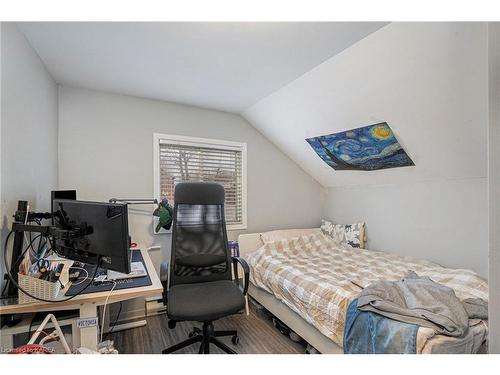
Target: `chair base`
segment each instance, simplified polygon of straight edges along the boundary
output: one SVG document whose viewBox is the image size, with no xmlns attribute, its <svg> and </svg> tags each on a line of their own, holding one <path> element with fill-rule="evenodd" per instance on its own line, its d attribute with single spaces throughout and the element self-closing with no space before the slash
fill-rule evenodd
<svg viewBox="0 0 500 375">
<path fill-rule="evenodd" d="M 189 335 L 188 339 L 163 350 L 161 354 L 169 354 L 199 342 L 201 343 L 199 349 L 198 354 L 210 354 L 210 344 L 213 344 L 223 351 L 228 354 L 237 354 L 234 350 L 216 338 L 218 337 L 232 336 L 232 342 L 236 345 L 239 341 L 236 330 L 216 331 L 214 329 L 213 322 L 204 322 L 203 325 L 202 330 L 196 327 L 193 330 Z"/>
</svg>

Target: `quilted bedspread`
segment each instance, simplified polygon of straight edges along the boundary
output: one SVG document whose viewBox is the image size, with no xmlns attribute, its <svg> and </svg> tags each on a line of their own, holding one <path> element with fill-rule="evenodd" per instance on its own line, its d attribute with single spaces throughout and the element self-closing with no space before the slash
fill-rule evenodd
<svg viewBox="0 0 500 375">
<path fill-rule="evenodd" d="M 268 291 L 341 347 L 346 313 L 349 304 L 355 299 L 362 289 L 371 283 L 380 280 L 400 280 L 410 269 L 421 276 L 427 276 L 436 282 L 443 284 L 453 289 L 460 300 L 474 297 L 488 300 L 488 284 L 472 271 L 461 269 L 449 269 L 428 261 L 384 252 L 354 248 L 336 242 L 321 233 L 267 243 L 246 257 L 251 268 L 250 279 L 254 285 Z"/>
</svg>

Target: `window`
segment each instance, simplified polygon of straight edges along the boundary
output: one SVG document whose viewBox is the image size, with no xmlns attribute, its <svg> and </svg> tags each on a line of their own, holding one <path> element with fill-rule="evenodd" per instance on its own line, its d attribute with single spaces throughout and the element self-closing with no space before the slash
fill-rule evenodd
<svg viewBox="0 0 500 375">
<path fill-rule="evenodd" d="M 221 184 L 225 189 L 225 217 L 228 230 L 241 229 L 246 229 L 246 143 L 242 143 L 190 137 L 154 134 L 154 146 L 155 162 L 154 175 L 155 197 L 167 198 L 172 205 L 174 201 L 174 193 L 175 185 L 180 182 L 215 182 Z"/>
</svg>

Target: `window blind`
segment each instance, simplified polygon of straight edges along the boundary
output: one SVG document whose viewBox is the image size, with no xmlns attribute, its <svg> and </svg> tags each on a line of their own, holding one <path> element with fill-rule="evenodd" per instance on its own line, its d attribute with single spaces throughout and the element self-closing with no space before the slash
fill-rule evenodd
<svg viewBox="0 0 500 375">
<path fill-rule="evenodd" d="M 229 149 L 195 146 L 172 143 L 162 139 L 159 146 L 160 168 L 160 193 L 162 198 L 166 197 L 170 202 L 174 202 L 174 191 L 176 183 L 185 182 L 213 182 L 221 184 L 225 189 L 225 216 L 227 225 L 243 224 L 242 159 L 242 151 Z"/>
</svg>

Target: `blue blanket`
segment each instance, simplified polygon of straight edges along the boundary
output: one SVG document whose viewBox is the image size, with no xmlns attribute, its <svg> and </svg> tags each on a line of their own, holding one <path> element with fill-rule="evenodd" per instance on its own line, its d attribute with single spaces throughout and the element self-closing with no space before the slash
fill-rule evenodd
<svg viewBox="0 0 500 375">
<path fill-rule="evenodd" d="M 344 330 L 344 337 L 343 341 L 344 353 L 351 354 L 378 354 L 383 353 L 397 354 L 416 353 L 416 342 L 418 325 L 410 324 L 393 320 L 372 312 L 365 312 L 357 309 L 357 298 L 349 306 L 346 315 Z"/>
</svg>

